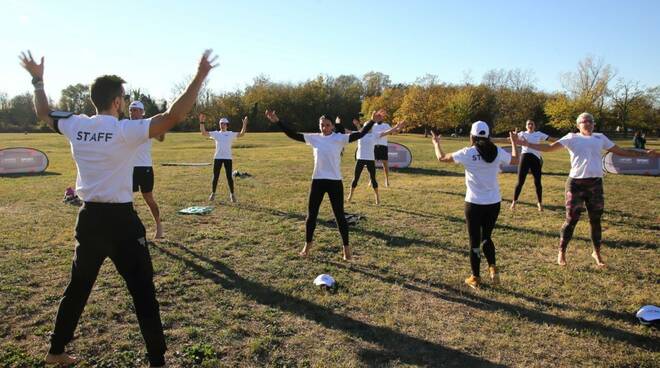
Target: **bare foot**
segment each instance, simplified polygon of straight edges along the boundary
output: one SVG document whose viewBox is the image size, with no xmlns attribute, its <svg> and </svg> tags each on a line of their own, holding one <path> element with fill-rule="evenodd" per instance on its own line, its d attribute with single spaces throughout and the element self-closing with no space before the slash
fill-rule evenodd
<svg viewBox="0 0 660 368">
<path fill-rule="evenodd" d="M 343 259 L 344 261 L 348 261 L 352 259 L 351 248 L 350 250 L 350 245 L 345 245 L 347 246 L 343 246 Z"/>
<path fill-rule="evenodd" d="M 603 261 L 603 260 L 599 252 L 595 251 L 593 251 L 591 255 L 594 260 L 595 260 L 598 267 L 605 267 L 606 265 Z"/>
<path fill-rule="evenodd" d="M 558 254 L 557 263 L 558 265 L 562 266 L 566 266 L 566 263 L 565 252 L 560 251 Z"/>
<path fill-rule="evenodd" d="M 544 209 L 542 203 L 537 203 L 537 207 L 539 212 L 542 212 Z"/>
<path fill-rule="evenodd" d="M 512 201 L 510 206 L 510 210 L 513 210 L 511 211 L 515 210 L 516 205 L 516 201 L 514 201 L 516 200 Z"/>
<path fill-rule="evenodd" d="M 46 364 L 69 365 L 77 363 L 78 359 L 73 356 L 69 355 L 65 353 L 59 354 L 49 354 L 51 353 L 47 354 L 44 360 Z"/>
<path fill-rule="evenodd" d="M 161 223 L 158 223 L 156 227 L 156 231 L 154 237 L 156 239 L 162 239 L 164 234 L 163 229 L 163 227 Z"/>
<path fill-rule="evenodd" d="M 303 248 L 299 253 L 300 256 L 303 257 L 307 257 L 309 253 L 309 248 L 311 247 L 311 243 L 306 243 Z"/>
<path fill-rule="evenodd" d="M 386 179 L 384 184 L 387 189 L 389 186 L 389 181 L 387 180 Z"/>
</svg>

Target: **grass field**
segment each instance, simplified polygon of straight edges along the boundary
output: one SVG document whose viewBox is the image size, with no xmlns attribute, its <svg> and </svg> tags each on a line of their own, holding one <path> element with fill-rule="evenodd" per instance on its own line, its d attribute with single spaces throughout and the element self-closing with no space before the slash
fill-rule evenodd
<svg viewBox="0 0 660 368">
<path fill-rule="evenodd" d="M 430 139 L 406 134 L 391 139 L 412 148 L 414 169 L 392 173 L 390 188 L 381 188 L 381 206 L 374 206 L 365 171 L 352 203 L 346 203 L 346 211 L 366 216 L 350 233 L 355 259 L 348 263 L 341 261 L 339 233 L 327 222 L 333 218 L 327 197 L 322 207 L 310 260 L 296 256 L 304 241 L 304 220 L 313 159 L 309 147 L 278 134 L 246 134 L 234 146 L 234 168 L 254 176 L 235 180 L 239 204 L 229 204 L 223 174 L 214 211 L 208 216 L 181 216 L 175 211 L 189 205 L 204 205 L 210 191 L 211 167 L 162 167 L 163 161 L 210 162 L 214 144 L 197 134 L 170 134 L 164 143 L 154 142 L 155 194 L 164 218 L 166 240 L 151 244 L 157 292 L 169 348 L 167 357 L 172 367 L 379 367 L 437 366 L 458 367 L 660 367 L 660 332 L 638 324 L 633 313 L 644 304 L 660 304 L 658 235 L 660 231 L 659 178 L 609 175 L 605 176 L 606 210 L 603 221 L 605 269 L 598 269 L 591 258 L 588 222 L 581 219 L 569 248 L 566 269 L 555 265 L 559 229 L 564 218 L 563 189 L 569 168 L 567 151 L 545 155 L 544 180 L 545 213 L 536 212 L 532 177 L 528 178 L 516 213 L 508 210 L 516 175 L 501 174 L 502 209 L 494 235 L 502 284 L 471 291 L 462 282 L 469 274 L 468 245 L 463 216 L 464 179 L 460 165 L 442 165 L 435 160 Z M 0 178 L 0 367 L 41 367 L 59 300 L 68 280 L 74 242 L 73 233 L 77 208 L 60 202 L 65 188 L 75 184 L 76 171 L 67 140 L 55 134 L 1 134 L 1 147 L 28 146 L 46 151 L 51 163 L 44 175 Z M 105 262 L 69 350 L 84 359 L 77 367 L 146 367 L 144 347 L 128 292 L 110 261 Z M 320 272 L 332 274 L 341 285 L 335 294 L 314 288 L 312 281 Z M 151 236 L 155 227 L 143 199 L 136 198 L 136 207 Z M 344 187 L 352 180 L 353 158 L 345 153 L 343 160 Z M 443 146 L 450 152 L 468 144 L 465 140 L 447 140 Z"/>
</svg>

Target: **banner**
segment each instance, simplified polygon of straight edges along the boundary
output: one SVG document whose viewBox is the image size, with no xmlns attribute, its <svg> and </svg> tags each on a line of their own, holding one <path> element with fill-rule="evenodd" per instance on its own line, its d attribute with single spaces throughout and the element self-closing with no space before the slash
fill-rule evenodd
<svg viewBox="0 0 660 368">
<path fill-rule="evenodd" d="M 650 175 L 655 176 L 660 175 L 660 159 L 657 157 L 628 157 L 620 156 L 609 152 L 603 156 L 603 170 L 613 174 L 636 175 Z M 644 152 L 644 150 L 634 149 L 626 149 L 632 151 L 639 151 Z"/>
<path fill-rule="evenodd" d="M 36 149 L 30 148 L 8 148 L 4 149 L 0 149 L 0 175 L 32 173 L 42 173 L 48 166 L 49 162 L 45 153 Z"/>
<path fill-rule="evenodd" d="M 412 154 L 410 150 L 405 146 L 401 144 L 392 142 L 388 142 L 388 168 L 406 168 L 410 166 L 412 162 Z M 376 161 L 376 167 L 382 168 L 382 161 Z M 357 157 L 357 149 L 354 156 Z"/>
</svg>

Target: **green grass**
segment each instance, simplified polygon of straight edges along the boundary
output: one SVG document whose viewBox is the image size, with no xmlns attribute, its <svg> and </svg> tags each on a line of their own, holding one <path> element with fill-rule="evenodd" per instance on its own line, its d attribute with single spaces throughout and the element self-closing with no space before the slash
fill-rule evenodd
<svg viewBox="0 0 660 368">
<path fill-rule="evenodd" d="M 644 304 L 659 304 L 658 232 L 659 228 L 658 177 L 606 175 L 606 210 L 603 220 L 604 255 L 609 267 L 597 270 L 591 258 L 588 221 L 580 221 L 569 249 L 566 269 L 554 265 L 559 229 L 563 220 L 563 189 L 569 168 L 567 151 L 545 155 L 544 180 L 545 213 L 536 212 L 532 179 L 527 180 L 517 212 L 507 210 L 515 182 L 515 174 L 501 174 L 503 206 L 494 235 L 503 284 L 474 291 L 463 286 L 463 279 L 470 274 L 463 214 L 464 179 L 461 166 L 437 163 L 429 139 L 407 134 L 391 139 L 409 146 L 414 153 L 413 170 L 393 172 L 390 188 L 381 187 L 382 206 L 374 205 L 365 172 L 352 203 L 346 203 L 346 211 L 366 216 L 350 233 L 355 259 L 348 264 L 340 260 L 340 236 L 326 221 L 333 219 L 327 199 L 322 206 L 311 259 L 303 260 L 296 255 L 304 240 L 304 222 L 313 158 L 309 147 L 278 134 L 248 134 L 234 147 L 234 168 L 252 174 L 252 178 L 235 180 L 239 204 L 229 204 L 223 175 L 214 212 L 206 216 L 180 216 L 175 211 L 186 206 L 206 204 L 211 178 L 211 167 L 161 167 L 161 162 L 210 162 L 213 152 L 213 143 L 197 134 L 170 134 L 164 143 L 154 143 L 155 196 L 161 207 L 167 239 L 151 245 L 157 291 L 169 349 L 167 357 L 172 367 L 262 366 L 283 367 L 443 366 L 592 367 L 660 367 L 659 331 L 639 325 L 633 313 Z M 75 184 L 76 171 L 67 140 L 54 134 L 1 134 L 1 146 L 31 146 L 47 152 L 51 163 L 44 175 L 0 178 L 0 367 L 38 367 L 46 350 L 58 302 L 68 281 L 77 208 L 60 203 L 65 188 Z M 145 367 L 145 351 L 128 291 L 109 260 L 105 262 L 69 349 L 84 359 L 79 367 Z M 339 291 L 329 294 L 314 287 L 312 281 L 319 273 L 329 273 L 339 281 Z M 136 207 L 151 236 L 154 225 L 143 199 L 136 197 Z M 353 171 L 352 144 L 343 158 L 344 186 L 348 186 Z M 446 140 L 447 152 L 467 145 L 464 140 Z"/>
</svg>

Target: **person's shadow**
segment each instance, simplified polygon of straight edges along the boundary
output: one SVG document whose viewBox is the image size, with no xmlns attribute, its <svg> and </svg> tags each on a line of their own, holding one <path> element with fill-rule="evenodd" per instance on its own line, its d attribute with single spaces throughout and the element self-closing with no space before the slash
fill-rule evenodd
<svg viewBox="0 0 660 368">
<path fill-rule="evenodd" d="M 357 354 L 367 366 L 385 366 L 393 362 L 413 365 L 447 367 L 505 367 L 481 358 L 403 333 L 387 327 L 375 326 L 337 313 L 331 309 L 306 300 L 285 294 L 261 283 L 244 278 L 222 263 L 196 253 L 177 243 L 160 242 L 151 246 L 173 260 L 184 265 L 201 276 L 210 280 L 223 288 L 237 291 L 260 304 L 280 310 L 314 322 L 326 328 L 338 330 L 378 346 L 382 350 L 368 349 L 362 350 Z"/>
</svg>

